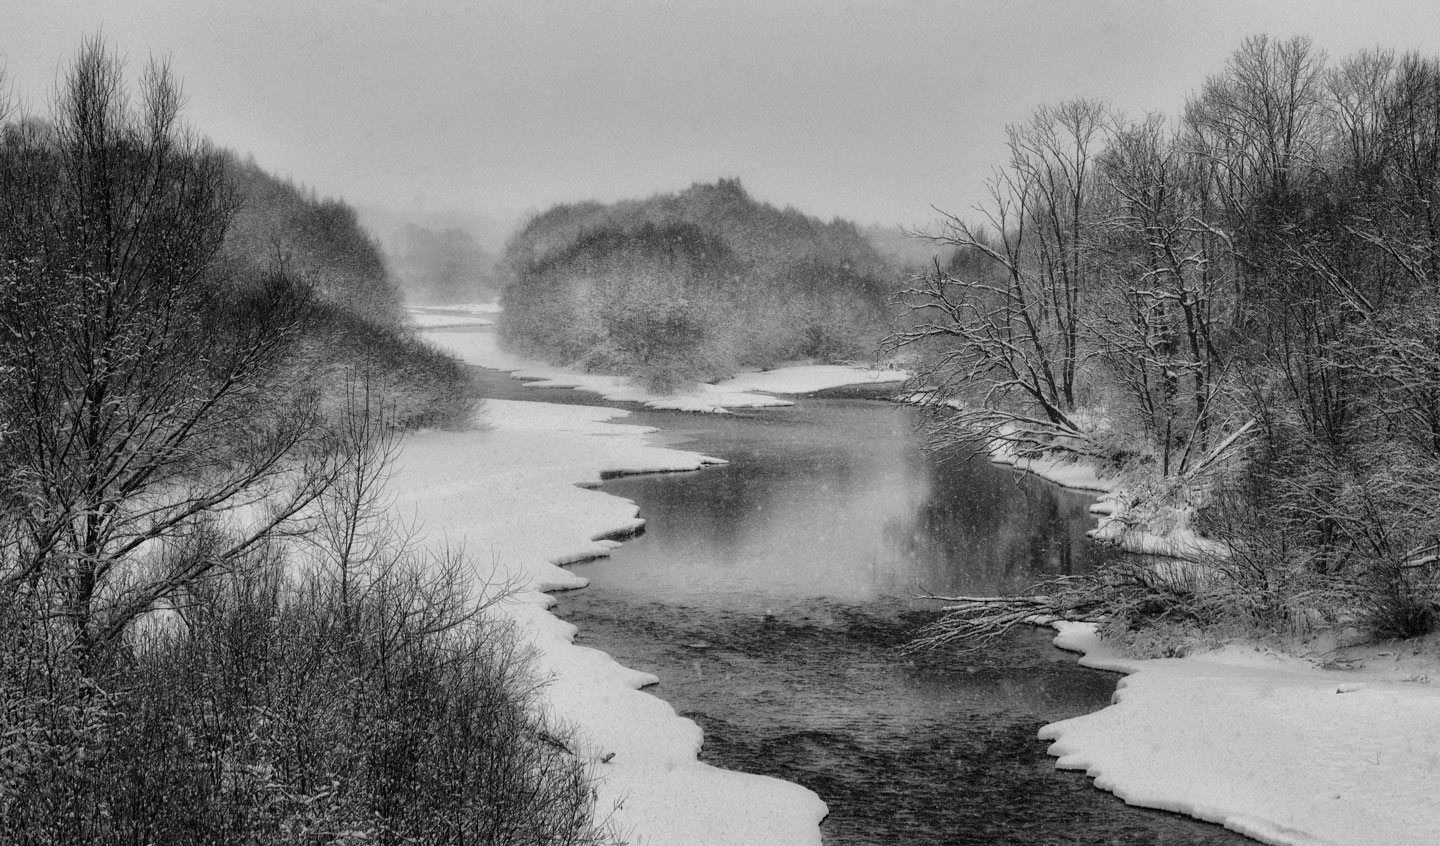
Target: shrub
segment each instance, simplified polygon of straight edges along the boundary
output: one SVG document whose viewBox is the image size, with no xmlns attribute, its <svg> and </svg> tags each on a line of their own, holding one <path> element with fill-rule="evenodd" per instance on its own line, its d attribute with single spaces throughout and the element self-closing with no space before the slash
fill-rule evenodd
<svg viewBox="0 0 1440 846">
<path fill-rule="evenodd" d="M 595 821 L 586 763 L 569 751 L 565 733 L 538 714 L 529 665 L 507 625 L 468 606 L 458 563 L 404 559 L 388 573 L 366 576 L 360 589 L 343 596 L 336 578 L 317 568 L 288 577 L 278 556 L 270 556 L 244 576 L 198 587 L 170 615 L 130 639 L 124 656 L 92 683 L 68 669 L 63 654 L 36 655 L 35 630 L 7 627 L 0 730 L 8 747 L 0 773 L 0 841 L 16 844 L 166 844 L 397 843 L 586 844 L 610 842 L 606 829 Z"/>
</svg>

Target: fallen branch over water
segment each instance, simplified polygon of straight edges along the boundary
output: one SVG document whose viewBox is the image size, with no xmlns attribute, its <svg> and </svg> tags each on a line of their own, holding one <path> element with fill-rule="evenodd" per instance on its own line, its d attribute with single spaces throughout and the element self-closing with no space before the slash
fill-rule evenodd
<svg viewBox="0 0 1440 846">
<path fill-rule="evenodd" d="M 1026 594 L 1011 596 L 943 596 L 931 594 L 927 597 L 945 603 L 941 617 L 921 629 L 917 637 L 901 649 L 907 653 L 927 651 L 954 644 L 966 651 L 982 649 L 1021 625 L 1042 626 L 1060 621 L 1100 623 L 1146 617 L 1181 617 L 1192 615 L 1206 577 L 1195 565 L 1185 562 L 1136 556 L 1113 562 L 1095 573 L 1061 577 L 1032 587 Z"/>
<path fill-rule="evenodd" d="M 1109 615 L 1114 603 L 1102 593 L 1096 591 L 1097 583 L 1092 578 L 1072 577 L 1057 580 L 1035 589 L 1045 588 L 1049 592 L 1015 596 L 950 596 L 928 595 L 932 599 L 949 604 L 942 608 L 943 616 L 923 628 L 917 637 L 901 649 L 908 653 L 927 651 L 956 643 L 966 650 L 982 649 L 1021 625 L 1047 625 L 1058 620 L 1085 622 L 1101 622 Z"/>
</svg>

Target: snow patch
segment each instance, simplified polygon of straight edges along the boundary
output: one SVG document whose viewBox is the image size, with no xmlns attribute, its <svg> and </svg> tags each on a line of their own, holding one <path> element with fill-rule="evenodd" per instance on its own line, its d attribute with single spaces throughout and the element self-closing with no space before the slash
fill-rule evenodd
<svg viewBox="0 0 1440 846">
<path fill-rule="evenodd" d="M 790 406 L 792 401 L 751 391 L 767 390 L 779 393 L 805 393 L 847 385 L 902 381 L 906 375 L 898 371 L 874 370 L 860 367 L 815 365 L 780 368 L 770 371 L 745 374 L 713 384 L 691 382 L 673 394 L 663 395 L 647 390 L 628 377 L 581 372 L 528 359 L 501 350 L 493 332 L 433 333 L 426 338 L 467 364 L 508 372 L 515 378 L 525 379 L 530 387 L 569 388 L 599 394 L 606 400 L 637 403 L 655 409 L 708 413 L 724 413 L 732 409 Z"/>
<path fill-rule="evenodd" d="M 593 762 L 600 779 L 597 813 L 611 813 L 630 843 L 730 846 L 820 844 L 818 824 L 828 809 L 814 793 L 790 782 L 716 769 L 696 760 L 703 736 L 695 722 L 679 717 L 668 703 L 639 689 L 657 682 L 656 676 L 623 667 L 603 652 L 574 644 L 576 627 L 548 613 L 557 600 L 543 591 L 584 586 L 588 581 L 555 564 L 606 555 L 617 543 L 609 538 L 643 524 L 633 502 L 593 490 L 607 474 L 694 470 L 720 461 L 699 454 L 649 446 L 642 439 L 652 428 L 614 423 L 628 413 L 615 409 L 487 400 L 484 431 L 415 433 L 404 441 L 391 484 L 401 514 L 418 526 L 420 542 L 459 544 L 482 566 L 481 585 L 509 585 L 518 591 L 500 606 L 536 650 L 536 669 L 548 683 L 542 693 L 547 710 L 579 731 L 579 755 Z"/>
<path fill-rule="evenodd" d="M 443 313 L 415 308 L 408 308 L 406 312 L 406 319 L 409 324 L 417 329 L 456 328 L 494 325 L 495 321 L 489 318 L 463 314 Z"/>
<path fill-rule="evenodd" d="M 741 374 L 716 383 L 715 387 L 728 391 L 751 391 L 787 394 L 805 394 L 844 386 L 895 383 L 904 382 L 910 374 L 899 370 L 839 365 L 799 365 Z"/>
<path fill-rule="evenodd" d="M 1265 843 L 1293 846 L 1333 843 L 1360 846 L 1406 843 L 1440 843 L 1440 807 L 1432 800 L 1440 783 L 1440 693 L 1426 685 L 1368 678 L 1359 684 L 1351 672 L 1322 669 L 1310 661 L 1251 646 L 1233 646 L 1186 658 L 1138 660 L 1124 657 L 1100 640 L 1092 624 L 1057 623 L 1056 646 L 1083 653 L 1081 665 L 1124 673 L 1111 706 L 1095 713 L 1047 725 L 1040 732 L 1060 768 L 1084 770 L 1096 783 L 1131 804 L 1173 811 L 1213 822 Z"/>
<path fill-rule="evenodd" d="M 1057 454 L 1031 458 L 1018 456 L 1011 445 L 1002 441 L 993 441 L 990 447 L 990 459 L 993 463 L 1012 466 L 1019 471 L 1035 475 L 1065 487 L 1085 491 L 1108 493 L 1117 490 L 1118 482 L 1115 478 L 1102 477 L 1094 465 L 1076 460 L 1067 455 Z"/>
</svg>

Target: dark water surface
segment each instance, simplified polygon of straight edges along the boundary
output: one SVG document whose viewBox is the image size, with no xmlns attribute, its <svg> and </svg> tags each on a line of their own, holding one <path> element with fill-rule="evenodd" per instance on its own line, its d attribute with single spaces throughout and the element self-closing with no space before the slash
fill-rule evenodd
<svg viewBox="0 0 1440 846">
<path fill-rule="evenodd" d="M 1090 498 L 976 460 L 928 458 L 915 447 L 909 410 L 871 400 L 803 400 L 794 407 L 720 417 L 641 411 L 626 421 L 661 426 L 665 443 L 727 459 L 730 465 L 691 473 L 618 478 L 603 489 L 638 502 L 648 531 L 626 542 L 611 558 L 574 567 L 593 581 L 589 588 L 561 594 L 557 614 L 579 625 L 578 639 L 662 680 L 653 691 L 704 728 L 703 759 L 718 766 L 784 778 L 814 789 L 831 808 L 822 830 L 826 844 L 1242 844 L 1252 842 L 1210 824 L 1127 806 L 1078 773 L 1058 772 L 1035 733 L 1044 724 L 1108 705 L 1118 676 L 1081 668 L 1042 631 L 1029 629 L 976 656 L 945 652 L 910 660 L 894 651 L 936 612 L 913 594 L 1016 592 L 1049 575 L 1082 571 L 1095 565 L 1096 553 L 1084 539 Z M 527 388 L 487 372 L 479 376 L 489 396 L 592 403 L 591 394 Z"/>
</svg>

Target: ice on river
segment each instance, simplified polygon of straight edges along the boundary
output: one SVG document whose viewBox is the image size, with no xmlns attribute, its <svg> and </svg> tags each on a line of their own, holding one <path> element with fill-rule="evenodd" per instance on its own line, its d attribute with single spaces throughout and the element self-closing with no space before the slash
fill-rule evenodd
<svg viewBox="0 0 1440 846">
<path fill-rule="evenodd" d="M 1324 669 L 1306 660 L 1239 645 L 1183 659 L 1125 660 L 1097 639 L 1093 625 L 1062 623 L 1056 645 L 1084 653 L 1083 665 L 1126 672 L 1111 706 L 1093 714 L 1054 723 L 1041 730 L 1061 768 L 1085 770 L 1102 787 L 1132 804 L 1175 811 L 1205 819 L 1269 844 L 1375 844 L 1440 844 L 1440 695 L 1416 669 L 1435 671 L 1434 644 L 1418 654 L 1369 652 L 1367 665 L 1357 670 Z"/>
<path fill-rule="evenodd" d="M 744 373 L 716 383 L 715 387 L 728 391 L 748 391 L 787 394 L 805 394 L 842 386 L 896 383 L 904 382 L 910 375 L 900 370 L 881 368 L 866 368 L 842 365 L 798 365 L 762 371 Z"/>
<path fill-rule="evenodd" d="M 495 321 L 491 318 L 475 316 L 467 314 L 440 313 L 418 309 L 407 309 L 406 318 L 409 324 L 419 329 L 454 328 L 485 326 L 494 325 Z"/>
<path fill-rule="evenodd" d="M 628 413 L 613 409 L 491 400 L 485 404 L 483 432 L 418 432 L 405 440 L 391 485 L 401 514 L 416 522 L 423 542 L 460 544 L 485 570 L 479 576 L 519 591 L 500 606 L 537 650 L 536 667 L 545 679 L 544 704 L 554 716 L 578 729 L 583 741 L 577 753 L 592 761 L 600 780 L 599 813 L 611 813 L 631 844 L 725 846 L 820 844 L 819 825 L 827 807 L 812 791 L 787 782 L 717 769 L 696 760 L 703 736 L 696 723 L 678 716 L 669 704 L 640 690 L 656 677 L 623 667 L 603 652 L 574 644 L 575 627 L 548 613 L 557 600 L 542 591 L 583 586 L 586 580 L 556 565 L 605 554 L 617 544 L 606 537 L 641 526 L 634 503 L 591 489 L 610 473 L 694 470 L 717 461 L 698 454 L 648 446 L 642 438 L 651 428 L 613 423 Z"/>
<path fill-rule="evenodd" d="M 515 356 L 500 349 L 494 333 L 475 332 L 471 333 L 428 333 L 427 339 L 469 364 L 509 372 L 513 377 L 530 380 L 529 385 L 536 387 L 569 388 L 596 393 L 610 401 L 639 403 L 655 409 L 719 413 L 730 409 L 787 406 L 791 401 L 752 391 L 771 391 L 777 393 L 806 393 L 847 385 L 902 381 L 907 375 L 899 371 L 835 365 L 785 367 L 769 371 L 743 374 L 714 384 L 690 383 L 674 394 L 662 395 L 647 390 L 627 377 L 581 372 Z"/>
</svg>

